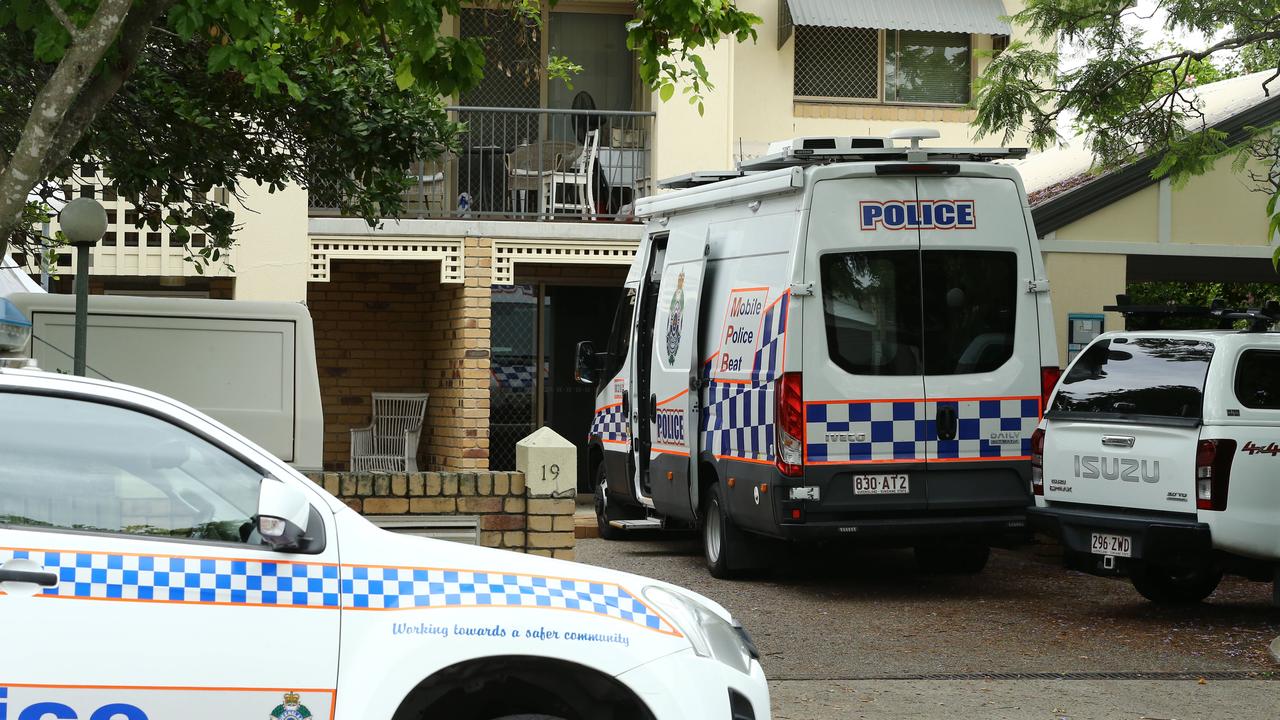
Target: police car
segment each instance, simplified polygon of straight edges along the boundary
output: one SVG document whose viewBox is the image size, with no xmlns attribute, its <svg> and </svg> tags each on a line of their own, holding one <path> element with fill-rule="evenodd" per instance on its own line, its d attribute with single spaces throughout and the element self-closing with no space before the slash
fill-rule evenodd
<svg viewBox="0 0 1280 720">
<path fill-rule="evenodd" d="M 977 572 L 985 566 L 991 543 L 1024 536 L 1030 495 L 1030 438 L 1040 419 L 1042 400 L 1059 375 L 1046 275 L 1021 180 L 1015 168 L 994 161 L 1022 156 L 1022 149 L 927 147 L 920 143 L 938 132 L 910 128 L 886 137 L 807 137 L 776 143 L 771 153 L 726 173 L 697 173 L 665 183 L 676 190 L 641 200 L 636 212 L 649 223 L 628 276 L 608 347 L 579 346 L 579 377 L 597 383 L 597 408 L 588 443 L 601 533 L 606 537 L 666 524 L 699 526 L 710 573 L 722 577 L 766 564 L 777 539 L 791 541 L 846 539 L 914 547 L 919 564 L 930 570 Z"/>
<path fill-rule="evenodd" d="M 751 641 L 723 608 L 688 591 L 645 578 L 579 564 L 402 535 L 377 528 L 276 458 L 199 412 L 158 394 L 110 383 L 26 370 L 0 371 L 0 720 L 168 720 L 179 717 L 300 719 L 407 720 L 413 718 L 559 720 L 767 719 L 770 711 L 766 682 Z"/>
<path fill-rule="evenodd" d="M 1197 603 L 1213 593 L 1225 571 L 1271 582 L 1280 566 L 1280 364 L 1280 335 L 1262 331 L 1280 316 L 1274 307 L 1267 311 L 1214 311 L 1224 321 L 1245 320 L 1254 330 L 1133 331 L 1101 334 L 1072 362 L 1052 398 L 1033 442 L 1033 525 L 1061 538 L 1068 566 L 1099 574 L 1128 575 L 1139 593 L 1157 603 Z"/>
</svg>

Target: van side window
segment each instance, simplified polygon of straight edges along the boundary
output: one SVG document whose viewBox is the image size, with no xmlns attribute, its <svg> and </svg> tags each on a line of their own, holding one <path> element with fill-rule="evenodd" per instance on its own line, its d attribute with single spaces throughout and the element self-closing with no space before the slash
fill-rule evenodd
<svg viewBox="0 0 1280 720">
<path fill-rule="evenodd" d="M 1280 409 L 1280 352 L 1259 350 L 1246 350 L 1241 354 L 1237 367 L 1234 387 L 1237 399 L 1244 407 L 1254 409 Z"/>
<path fill-rule="evenodd" d="M 614 319 L 607 349 L 609 360 L 608 364 L 601 376 L 601 381 L 607 382 L 617 374 L 625 360 L 629 348 L 634 312 L 636 293 L 635 288 L 625 288 L 622 296 L 619 301 Z"/>
<path fill-rule="evenodd" d="M 112 405 L 52 396 L 0 393 L 0 417 L 22 420 L 6 423 L 0 439 L 0 525 L 85 531 L 239 543 L 249 542 L 262 474 L 201 437 L 154 416 Z"/>
</svg>

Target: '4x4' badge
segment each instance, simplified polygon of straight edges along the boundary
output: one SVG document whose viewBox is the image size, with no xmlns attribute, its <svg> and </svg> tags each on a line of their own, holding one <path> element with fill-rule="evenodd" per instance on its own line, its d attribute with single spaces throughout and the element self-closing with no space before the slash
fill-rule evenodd
<svg viewBox="0 0 1280 720">
<path fill-rule="evenodd" d="M 273 710 L 269 716 L 269 720 L 304 720 L 312 718 L 312 714 L 306 706 L 300 704 L 300 694 L 291 692 L 284 695 L 284 702 Z"/>
</svg>

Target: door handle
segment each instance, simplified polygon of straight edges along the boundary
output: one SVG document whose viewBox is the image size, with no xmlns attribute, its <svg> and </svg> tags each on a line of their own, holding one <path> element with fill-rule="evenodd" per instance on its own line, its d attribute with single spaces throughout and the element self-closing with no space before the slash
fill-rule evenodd
<svg viewBox="0 0 1280 720">
<path fill-rule="evenodd" d="M 649 407 L 649 417 L 650 421 L 655 421 L 658 403 L 656 394 L 652 394 L 650 398 Z"/>
<path fill-rule="evenodd" d="M 622 413 L 625 420 L 630 420 L 630 395 L 629 390 L 623 390 L 621 399 L 622 407 Z"/>
<path fill-rule="evenodd" d="M 0 583 L 10 582 L 29 583 L 44 587 L 52 587 L 57 585 L 59 580 L 58 575 L 51 572 L 41 571 L 7 570 L 0 568 Z"/>
<path fill-rule="evenodd" d="M 939 406 L 936 414 L 937 436 L 937 440 L 952 440 L 956 437 L 958 428 L 958 418 L 957 408 L 950 406 Z"/>
</svg>

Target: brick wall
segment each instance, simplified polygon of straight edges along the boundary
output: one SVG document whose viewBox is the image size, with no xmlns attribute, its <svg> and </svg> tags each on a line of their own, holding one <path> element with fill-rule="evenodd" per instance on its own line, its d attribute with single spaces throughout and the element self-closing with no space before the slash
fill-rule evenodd
<svg viewBox="0 0 1280 720">
<path fill-rule="evenodd" d="M 325 427 L 325 469 L 347 470 L 349 466 L 349 429 L 370 423 L 372 392 L 427 392 L 431 394 L 418 458 L 421 469 L 488 469 L 489 293 L 478 277 L 468 277 L 466 284 L 440 284 L 438 261 L 333 261 L 329 283 L 309 283 L 307 303 L 314 322 Z M 477 245 L 468 247 L 467 263 L 487 261 Z"/>
<path fill-rule="evenodd" d="M 480 545 L 563 559 L 574 559 L 574 500 L 570 498 L 536 498 L 528 496 L 522 472 L 477 472 L 371 473 L 358 474 L 329 472 L 312 475 L 312 479 L 353 509 L 370 518 L 380 515 L 450 515 L 479 516 Z"/>
</svg>

